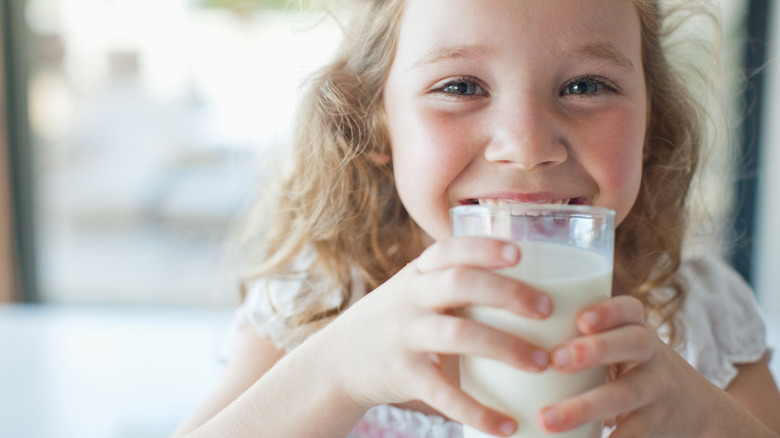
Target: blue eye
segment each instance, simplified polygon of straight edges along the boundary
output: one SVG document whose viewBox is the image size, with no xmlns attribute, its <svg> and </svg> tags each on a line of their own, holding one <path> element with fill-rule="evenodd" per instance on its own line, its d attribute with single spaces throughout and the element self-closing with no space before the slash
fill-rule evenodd
<svg viewBox="0 0 780 438">
<path fill-rule="evenodd" d="M 599 91 L 601 87 L 598 83 L 591 81 L 587 81 L 583 80 L 568 85 L 565 91 L 569 94 L 593 94 Z"/>
<path fill-rule="evenodd" d="M 453 94 L 460 95 L 473 95 L 477 94 L 478 90 L 478 85 L 473 83 L 464 81 L 451 84 L 444 87 L 442 91 Z"/>
<path fill-rule="evenodd" d="M 567 84 L 560 94 L 567 95 L 586 96 L 598 94 L 605 91 L 613 92 L 616 90 L 601 79 L 587 78 L 578 78 L 573 80 Z"/>
<path fill-rule="evenodd" d="M 475 96 L 486 95 L 487 91 L 475 80 L 464 78 L 457 78 L 446 82 L 436 88 L 434 91 L 455 97 L 471 97 Z"/>
</svg>

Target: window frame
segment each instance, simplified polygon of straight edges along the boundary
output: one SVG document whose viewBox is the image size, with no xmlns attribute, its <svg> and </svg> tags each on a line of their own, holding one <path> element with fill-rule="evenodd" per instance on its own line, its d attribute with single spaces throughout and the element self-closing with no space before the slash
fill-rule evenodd
<svg viewBox="0 0 780 438">
<path fill-rule="evenodd" d="M 13 301 L 34 302 L 38 301 L 35 248 L 34 182 L 33 175 L 34 161 L 29 124 L 27 114 L 27 80 L 30 33 L 26 25 L 25 10 L 26 0 L 8 0 L 0 3 L 0 28 L 2 44 L 2 105 L 4 110 L 2 140 L 5 144 L 6 162 L 9 199 L 9 207 L 6 211 L 9 237 L 7 261 L 11 279 L 8 286 L 13 289 L 3 297 Z"/>
</svg>

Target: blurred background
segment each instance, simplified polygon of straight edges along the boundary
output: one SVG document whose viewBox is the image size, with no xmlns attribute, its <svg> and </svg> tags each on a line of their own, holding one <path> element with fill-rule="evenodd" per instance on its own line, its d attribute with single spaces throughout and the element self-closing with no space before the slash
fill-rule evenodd
<svg viewBox="0 0 780 438">
<path fill-rule="evenodd" d="M 230 248 L 226 237 L 266 179 L 290 133 L 289 124 L 301 78 L 325 59 L 336 43 L 336 25 L 320 13 L 287 6 L 284 0 L 2 0 L 3 108 L 0 165 L 0 302 L 15 303 L 0 307 L 0 438 L 90 437 L 167 437 L 204 396 L 217 377 L 230 314 L 240 297 L 225 258 Z"/>
<path fill-rule="evenodd" d="M 300 79 L 327 58 L 338 39 L 337 24 L 320 13 L 290 6 L 283 0 L 0 0 L 2 67 L 0 71 L 0 299 L 0 387 L 0 438 L 86 437 L 125 438 L 167 437 L 207 393 L 217 377 L 231 313 L 239 298 L 225 258 L 230 246 L 225 237 L 264 183 L 287 142 Z M 774 61 L 780 53 L 779 12 L 771 0 L 723 0 L 724 93 L 729 99 L 736 134 L 722 139 L 720 148 L 707 152 L 714 169 L 699 182 L 704 204 L 716 215 L 715 225 L 725 237 L 715 245 L 753 285 L 770 324 L 769 342 L 780 347 L 780 233 L 777 224 L 780 183 L 780 123 L 780 70 Z M 742 157 L 734 167 L 727 146 L 736 144 Z M 777 357 L 772 368 L 780 376 Z"/>
</svg>

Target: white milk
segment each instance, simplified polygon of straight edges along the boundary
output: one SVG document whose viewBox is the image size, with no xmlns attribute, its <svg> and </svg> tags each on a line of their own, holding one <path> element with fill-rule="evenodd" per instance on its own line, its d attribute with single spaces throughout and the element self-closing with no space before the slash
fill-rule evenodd
<svg viewBox="0 0 780 438">
<path fill-rule="evenodd" d="M 515 333 L 543 348 L 550 349 L 580 334 L 576 327 L 575 318 L 579 310 L 609 297 L 611 293 L 612 270 L 610 261 L 597 254 L 559 244 L 521 242 L 522 260 L 517 266 L 498 272 L 513 277 L 550 294 L 554 302 L 554 313 L 546 320 L 535 320 L 523 317 L 502 309 L 474 306 L 463 311 L 466 316 L 505 331 Z M 495 360 L 472 356 L 462 356 L 460 373 L 461 387 L 482 403 L 510 415 L 517 420 L 519 427 L 513 438 L 552 437 L 537 426 L 536 417 L 542 407 L 583 392 L 605 382 L 606 374 L 603 366 L 576 373 L 560 373 L 549 369 L 539 373 L 526 372 Z M 555 434 L 555 438 L 601 438 L 603 425 L 599 421 L 564 433 Z M 491 436 L 466 426 L 464 426 L 464 438 L 486 438 Z"/>
</svg>

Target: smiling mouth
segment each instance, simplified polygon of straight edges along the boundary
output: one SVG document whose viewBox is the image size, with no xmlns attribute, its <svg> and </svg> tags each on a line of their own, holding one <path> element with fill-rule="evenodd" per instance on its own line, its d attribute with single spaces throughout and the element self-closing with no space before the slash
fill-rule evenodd
<svg viewBox="0 0 780 438">
<path fill-rule="evenodd" d="M 585 198 L 574 197 L 576 198 L 564 198 L 541 200 L 527 201 L 523 201 L 508 199 L 480 198 L 468 199 L 462 202 L 463 205 L 478 205 L 491 206 L 514 205 L 520 204 L 541 205 L 585 205 L 586 201 Z"/>
</svg>

